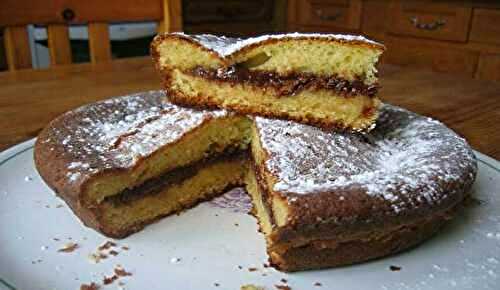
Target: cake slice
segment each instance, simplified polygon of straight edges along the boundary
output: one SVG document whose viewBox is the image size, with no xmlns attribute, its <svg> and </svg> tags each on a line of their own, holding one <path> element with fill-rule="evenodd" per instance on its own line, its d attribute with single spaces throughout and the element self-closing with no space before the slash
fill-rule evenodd
<svg viewBox="0 0 500 290">
<path fill-rule="evenodd" d="M 245 117 L 222 111 L 198 111 L 169 104 L 163 92 L 150 92 L 113 99 L 85 106 L 65 114 L 54 120 L 39 135 L 35 149 L 35 164 L 42 178 L 67 202 L 78 217 L 87 225 L 111 237 L 122 238 L 141 229 L 146 225 L 166 215 L 182 210 L 221 193 L 226 189 L 242 184 L 247 165 L 246 148 L 248 144 L 250 121 Z"/>
<path fill-rule="evenodd" d="M 430 237 L 455 215 L 472 185 L 478 167 L 473 152 L 464 140 L 440 123 L 393 106 L 383 105 L 376 128 L 367 134 L 351 134 L 329 133 L 314 127 L 281 120 L 274 120 L 257 117 L 253 126 L 252 149 L 253 161 L 245 182 L 254 206 L 254 213 L 266 238 L 268 252 L 271 263 L 281 270 L 290 271 L 325 268 L 356 263 L 380 257 L 407 249 Z"/>
<path fill-rule="evenodd" d="M 245 39 L 239 39 L 206 35 L 188 35 L 180 33 L 158 35 L 152 42 L 151 51 L 157 68 L 160 72 L 164 86 L 174 103 L 191 106 L 231 109 L 242 114 L 250 114 L 290 120 L 329 129 L 360 131 L 370 129 L 377 116 L 377 109 L 380 102 L 376 96 L 378 88 L 376 65 L 381 54 L 384 50 L 384 46 L 359 36 L 324 34 L 298 34 L 270 35 Z"/>
</svg>

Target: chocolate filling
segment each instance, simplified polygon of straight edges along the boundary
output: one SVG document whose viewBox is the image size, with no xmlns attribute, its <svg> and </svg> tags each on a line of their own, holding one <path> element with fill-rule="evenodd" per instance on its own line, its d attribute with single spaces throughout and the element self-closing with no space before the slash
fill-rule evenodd
<svg viewBox="0 0 500 290">
<path fill-rule="evenodd" d="M 251 165 L 252 163 L 251 167 L 254 172 L 257 184 L 257 188 L 258 192 L 261 196 L 262 201 L 264 210 L 268 216 L 270 221 L 271 227 L 275 227 L 276 223 L 271 203 L 272 203 L 270 194 L 267 185 L 261 176 L 259 171 L 254 160 L 252 160 Z"/>
<path fill-rule="evenodd" d="M 214 81 L 227 82 L 233 84 L 245 83 L 262 88 L 272 87 L 278 92 L 278 96 L 292 96 L 305 89 L 312 90 L 317 90 L 321 89 L 332 90 L 344 97 L 350 97 L 358 95 L 365 95 L 373 98 L 377 93 L 379 86 L 377 83 L 371 85 L 367 85 L 363 83 L 360 78 L 350 81 L 337 76 L 318 76 L 311 73 L 291 73 L 287 75 L 280 75 L 274 72 L 257 71 L 253 71 L 241 66 L 237 65 L 218 69 L 209 69 L 198 66 L 185 73 Z"/>
<path fill-rule="evenodd" d="M 206 158 L 184 167 L 171 170 L 159 176 L 152 178 L 133 188 L 129 188 L 122 191 L 121 193 L 111 196 L 105 198 L 105 202 L 110 202 L 113 206 L 117 206 L 129 203 L 144 197 L 144 196 L 157 194 L 167 187 L 175 184 L 179 184 L 196 175 L 200 170 L 209 165 L 219 162 L 236 160 L 246 158 L 247 153 L 235 147 L 230 147 L 223 152 Z"/>
</svg>

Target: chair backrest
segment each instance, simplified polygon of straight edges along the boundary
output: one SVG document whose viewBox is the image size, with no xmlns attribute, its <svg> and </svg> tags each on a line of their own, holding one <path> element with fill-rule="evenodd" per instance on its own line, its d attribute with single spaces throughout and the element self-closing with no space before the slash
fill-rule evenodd
<svg viewBox="0 0 500 290">
<path fill-rule="evenodd" d="M 8 70 L 14 70 L 32 67 L 32 61 L 27 28 L 28 24 L 47 25 L 48 46 L 51 65 L 71 64 L 72 57 L 68 29 L 69 24 L 88 24 L 88 32 L 90 59 L 92 63 L 111 61 L 111 52 L 108 23 L 113 22 L 159 21 L 159 32 L 181 31 L 182 27 L 182 21 L 181 0 L 49 0 L 0 0 L 0 28 L 4 27 L 4 44 Z"/>
</svg>

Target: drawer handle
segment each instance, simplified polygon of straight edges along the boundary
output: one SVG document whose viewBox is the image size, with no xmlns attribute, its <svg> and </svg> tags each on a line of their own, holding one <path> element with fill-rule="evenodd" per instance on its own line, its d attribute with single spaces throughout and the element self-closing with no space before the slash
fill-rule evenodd
<svg viewBox="0 0 500 290">
<path fill-rule="evenodd" d="M 420 23 L 418 18 L 416 17 L 412 17 L 410 20 L 410 21 L 413 25 L 415 27 L 418 29 L 425 30 L 436 30 L 445 25 L 446 23 L 446 21 L 442 19 L 429 23 Z"/>
<path fill-rule="evenodd" d="M 336 20 L 342 15 L 341 12 L 338 12 L 332 15 L 325 15 L 321 9 L 317 9 L 316 8 L 315 13 L 321 20 L 326 21 L 334 21 Z"/>
</svg>

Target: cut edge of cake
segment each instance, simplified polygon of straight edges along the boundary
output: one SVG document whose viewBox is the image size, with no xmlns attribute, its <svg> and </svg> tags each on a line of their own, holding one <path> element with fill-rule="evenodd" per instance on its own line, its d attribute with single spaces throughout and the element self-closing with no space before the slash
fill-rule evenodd
<svg viewBox="0 0 500 290">
<path fill-rule="evenodd" d="M 226 108 L 242 114 L 258 115 L 273 118 L 281 118 L 329 129 L 352 131 L 369 131 L 375 119 L 380 102 L 376 95 L 378 88 L 376 64 L 380 55 L 385 50 L 384 46 L 361 37 L 325 34 L 293 34 L 262 36 L 245 40 L 208 35 L 192 36 L 176 33 L 159 35 L 152 41 L 151 52 L 157 69 L 160 73 L 164 87 L 169 94 L 172 101 L 181 105 L 202 108 Z"/>
<path fill-rule="evenodd" d="M 335 231 L 339 228 L 336 222 L 321 221 L 305 226 L 286 223 L 278 226 L 280 214 L 283 218 L 293 212 L 288 212 L 280 198 L 268 192 L 263 186 L 265 182 L 259 177 L 259 170 L 255 167 L 250 166 L 245 177 L 246 191 L 250 194 L 253 206 L 253 214 L 266 241 L 266 249 L 271 265 L 282 271 L 289 272 L 336 267 L 364 262 L 399 252 L 417 245 L 429 238 L 442 228 L 448 220 L 455 216 L 462 207 L 460 203 L 439 213 L 435 213 L 431 216 L 422 216 L 406 223 L 382 225 L 370 225 L 352 232 Z M 265 200 L 266 196 L 269 200 Z"/>
</svg>

